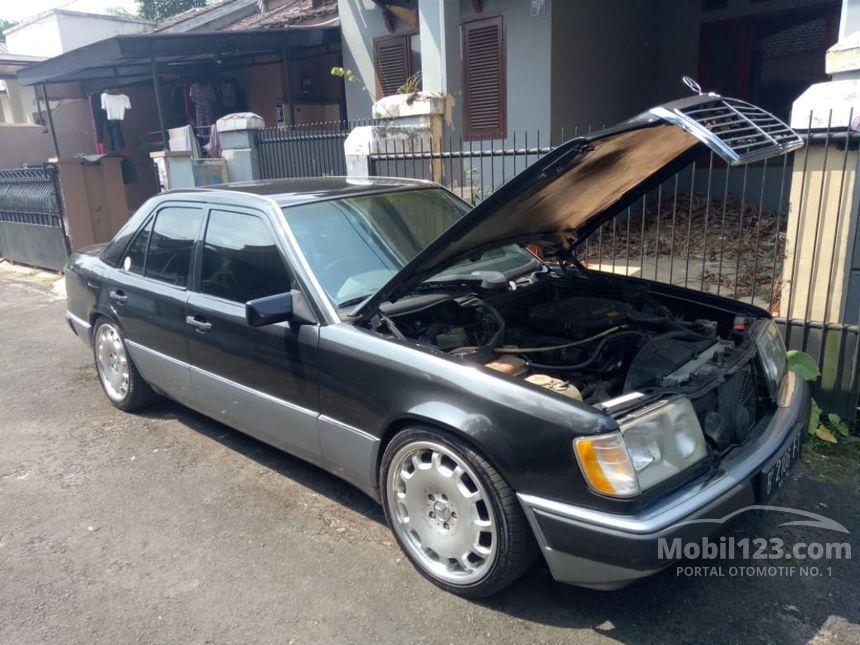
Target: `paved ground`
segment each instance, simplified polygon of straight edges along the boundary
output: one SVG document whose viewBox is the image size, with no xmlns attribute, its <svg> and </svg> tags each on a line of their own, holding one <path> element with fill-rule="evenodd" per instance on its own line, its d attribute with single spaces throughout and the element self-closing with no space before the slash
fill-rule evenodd
<svg viewBox="0 0 860 645">
<path fill-rule="evenodd" d="M 860 642 L 860 567 L 857 562 L 833 562 L 830 578 L 683 578 L 670 571 L 617 593 L 599 593 L 555 584 L 541 564 L 504 594 L 483 603 L 464 601 L 436 590 L 415 572 L 393 544 L 379 508 L 360 493 L 330 475 L 169 402 L 143 415 L 126 415 L 112 408 L 98 387 L 89 354 L 63 322 L 64 303 L 44 284 L 0 271 L 0 643 L 65 642 L 439 642 L 802 642 Z M 782 503 L 828 515 L 859 534 L 857 463 L 811 460 Z M 742 525 L 740 533 L 796 538 L 809 529 L 776 529 L 777 515 Z"/>
</svg>

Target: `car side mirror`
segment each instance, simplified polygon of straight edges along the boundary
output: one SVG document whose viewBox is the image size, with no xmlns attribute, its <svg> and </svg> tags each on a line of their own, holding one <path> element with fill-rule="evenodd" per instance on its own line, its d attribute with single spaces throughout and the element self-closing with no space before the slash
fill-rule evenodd
<svg viewBox="0 0 860 645">
<path fill-rule="evenodd" d="M 316 321 L 302 293 L 298 290 L 291 291 L 257 299 L 247 302 L 245 306 L 246 320 L 250 327 L 259 327 L 286 321 L 298 323 L 315 323 Z"/>
</svg>

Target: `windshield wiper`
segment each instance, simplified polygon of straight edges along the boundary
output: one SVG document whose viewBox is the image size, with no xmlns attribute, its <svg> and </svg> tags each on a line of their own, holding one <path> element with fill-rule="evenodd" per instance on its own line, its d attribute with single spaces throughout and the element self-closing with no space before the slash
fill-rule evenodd
<svg viewBox="0 0 860 645">
<path fill-rule="evenodd" d="M 508 279 L 502 272 L 496 271 L 477 271 L 471 274 L 456 274 L 441 278 L 425 281 L 409 290 L 419 291 L 442 288 L 461 287 L 478 287 L 484 290 L 490 290 L 507 288 L 508 284 Z"/>
<path fill-rule="evenodd" d="M 363 302 L 373 294 L 365 294 L 365 295 L 354 297 L 346 300 L 337 304 L 337 308 L 345 308 L 357 305 Z"/>
</svg>

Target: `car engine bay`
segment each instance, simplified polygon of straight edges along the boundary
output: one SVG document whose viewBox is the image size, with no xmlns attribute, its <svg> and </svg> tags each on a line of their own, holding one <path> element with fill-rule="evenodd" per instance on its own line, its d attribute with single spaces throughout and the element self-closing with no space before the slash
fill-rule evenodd
<svg viewBox="0 0 860 645">
<path fill-rule="evenodd" d="M 757 372 L 752 331 L 758 320 L 694 301 L 654 293 L 644 286 L 571 279 L 544 279 L 533 285 L 496 295 L 436 293 L 403 300 L 385 314 L 397 334 L 445 353 L 613 413 L 610 406 L 621 397 L 635 398 L 638 406 L 676 393 L 692 400 L 704 433 L 718 453 L 745 442 L 772 401 Z"/>
</svg>

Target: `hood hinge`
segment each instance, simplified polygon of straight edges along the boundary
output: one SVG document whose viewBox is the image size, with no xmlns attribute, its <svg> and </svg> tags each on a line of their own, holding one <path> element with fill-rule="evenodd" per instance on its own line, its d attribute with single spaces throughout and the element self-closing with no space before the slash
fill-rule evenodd
<svg viewBox="0 0 860 645">
<path fill-rule="evenodd" d="M 399 330 L 393 321 L 382 313 L 378 311 L 371 317 L 369 321 L 374 331 L 378 331 L 384 326 L 389 332 L 400 340 L 406 340 L 406 338 Z"/>
</svg>

